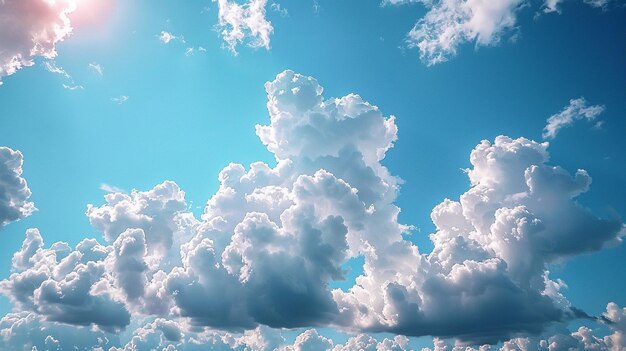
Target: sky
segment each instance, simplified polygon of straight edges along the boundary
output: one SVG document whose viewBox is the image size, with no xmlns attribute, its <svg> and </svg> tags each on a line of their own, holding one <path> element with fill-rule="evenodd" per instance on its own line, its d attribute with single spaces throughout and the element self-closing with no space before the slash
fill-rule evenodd
<svg viewBox="0 0 626 351">
<path fill-rule="evenodd" d="M 626 248 L 624 244 L 626 208 L 626 4 L 620 0 L 187 0 L 3 0 L 0 9 L 0 350 L 336 350 L 626 350 Z"/>
</svg>

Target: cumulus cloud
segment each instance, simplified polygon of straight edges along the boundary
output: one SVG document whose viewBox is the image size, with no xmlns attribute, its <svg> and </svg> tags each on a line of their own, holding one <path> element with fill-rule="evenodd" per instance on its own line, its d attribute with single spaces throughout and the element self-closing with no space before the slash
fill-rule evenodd
<svg viewBox="0 0 626 351">
<path fill-rule="evenodd" d="M 266 18 L 266 10 L 267 0 L 248 0 L 242 3 L 236 1 L 226 0 L 213 0 L 218 2 L 218 20 L 217 29 L 225 42 L 225 47 L 229 49 L 233 54 L 237 54 L 236 46 L 245 42 L 248 46 L 256 48 L 261 47 L 269 50 L 270 44 L 270 36 L 273 32 L 272 24 Z"/>
<path fill-rule="evenodd" d="M 571 99 L 568 106 L 564 107 L 560 112 L 551 116 L 547 120 L 547 124 L 544 128 L 542 135 L 544 139 L 551 139 L 555 138 L 561 129 L 571 126 L 575 121 L 580 120 L 594 121 L 600 114 L 604 112 L 605 108 L 603 105 L 589 105 L 583 97 L 575 99 Z"/>
<path fill-rule="evenodd" d="M 41 0 L 5 0 L 0 2 L 0 46 L 0 86 L 2 77 L 14 74 L 18 70 L 24 67 L 33 66 L 35 57 L 42 57 L 48 59 L 52 59 L 57 56 L 56 47 L 57 43 L 64 40 L 72 34 L 72 27 L 68 15 L 76 9 L 76 2 L 72 0 L 49 1 Z"/>
<path fill-rule="evenodd" d="M 86 239 L 80 242 L 73 250 L 65 243 L 59 242 L 46 249 L 42 237 L 37 229 L 29 229 L 21 250 L 14 253 L 11 276 L 0 283 L 0 289 L 15 305 L 21 311 L 28 311 L 39 314 L 47 320 L 82 326 L 96 325 L 103 331 L 117 331 L 130 323 L 130 315 L 122 303 L 113 299 L 110 292 L 101 281 L 105 273 L 104 259 L 112 249 L 99 244 L 94 240 Z"/>
<path fill-rule="evenodd" d="M 46 248 L 37 229 L 29 230 L 22 248 L 14 255 L 11 276 L 0 284 L 0 289 L 20 309 L 47 321 L 79 326 L 91 326 L 100 332 L 116 332 L 137 321 L 148 320 L 123 349 L 190 349 L 201 344 L 224 349 L 268 350 L 279 346 L 289 350 L 323 349 L 344 350 L 405 350 L 406 337 L 377 341 L 361 332 L 387 332 L 408 336 L 430 335 L 456 339 L 465 344 L 495 343 L 526 334 L 538 334 L 553 324 L 583 316 L 561 291 L 566 283 L 551 277 L 550 264 L 618 243 L 625 229 L 618 218 L 599 218 L 575 200 L 590 189 L 591 177 L 585 170 L 571 171 L 549 164 L 548 143 L 503 136 L 480 142 L 470 154 L 469 189 L 455 200 L 446 199 L 430 213 L 437 230 L 429 236 L 435 249 L 425 254 L 405 236 L 411 228 L 398 222 L 399 208 L 394 204 L 402 181 L 381 163 L 397 139 L 396 120 L 355 94 L 325 99 L 322 86 L 313 78 L 286 71 L 265 85 L 270 122 L 255 128 L 260 141 L 277 159 L 274 166 L 259 161 L 248 166 L 232 163 L 219 172 L 219 190 L 208 200 L 200 219 L 190 213 L 184 192 L 169 180 L 149 190 L 106 194 L 102 205 L 89 205 L 86 213 L 92 226 L 103 234 L 105 245 L 88 238 L 73 248 L 62 242 Z M 320 326 L 335 327 L 358 334 L 341 346 L 309 329 L 300 336 L 289 346 L 269 328 L 309 328 Z M 345 291 L 329 288 L 332 282 L 345 279 L 345 262 L 363 256 L 363 269 L 355 284 Z"/>
<path fill-rule="evenodd" d="M 17 313 L 10 313 L 4 316 L 0 320 L 0 349 L 8 351 L 38 350 L 45 351 L 72 350 L 108 350 L 110 346 L 115 345 L 119 343 L 117 336 L 88 328 L 89 327 L 79 327 L 47 321 L 36 313 L 22 312 Z"/>
<path fill-rule="evenodd" d="M 19 220 L 31 215 L 36 209 L 33 203 L 27 200 L 31 197 L 31 192 L 26 181 L 22 176 L 23 154 L 20 152 L 7 147 L 0 147 L 0 229 L 9 223 Z"/>
</svg>

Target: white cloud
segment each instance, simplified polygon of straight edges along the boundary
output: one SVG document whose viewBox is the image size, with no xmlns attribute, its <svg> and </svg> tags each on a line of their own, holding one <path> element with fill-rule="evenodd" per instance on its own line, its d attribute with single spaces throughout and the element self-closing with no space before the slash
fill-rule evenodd
<svg viewBox="0 0 626 351">
<path fill-rule="evenodd" d="M 267 0 L 248 0 L 242 4 L 235 1 L 225 0 L 213 0 L 218 2 L 218 23 L 217 28 L 225 42 L 225 46 L 234 54 L 237 54 L 236 46 L 247 41 L 248 46 L 256 48 L 261 47 L 269 50 L 270 44 L 270 36 L 273 32 L 272 24 L 266 19 L 266 10 Z"/>
<path fill-rule="evenodd" d="M 523 7 L 524 0 L 442 0 L 438 1 L 420 1 L 429 8 L 424 18 L 420 19 L 408 35 L 407 41 L 408 47 L 419 48 L 421 60 L 429 66 L 446 61 L 456 55 L 459 46 L 465 43 L 474 42 L 477 46 L 487 46 L 497 44 L 503 35 L 515 27 L 516 23 L 517 12 Z"/>
<path fill-rule="evenodd" d="M 89 63 L 88 67 L 96 73 L 101 76 L 103 75 L 103 68 L 101 65 L 94 62 L 93 63 Z"/>
<path fill-rule="evenodd" d="M 66 78 L 67 79 L 71 79 L 71 76 L 61 67 L 57 66 L 55 62 L 53 61 L 45 61 L 44 64 L 45 69 L 52 73 L 58 74 Z"/>
<path fill-rule="evenodd" d="M 84 86 L 80 85 L 74 85 L 62 84 L 62 85 L 64 89 L 72 91 L 77 90 L 84 90 Z"/>
<path fill-rule="evenodd" d="M 559 4 L 562 3 L 562 0 L 545 0 L 544 5 L 543 11 L 546 13 L 555 12 L 560 13 Z"/>
<path fill-rule="evenodd" d="M 278 13 L 281 17 L 286 17 L 289 15 L 288 10 L 279 3 L 273 2 L 270 5 L 270 7 L 273 11 Z"/>
<path fill-rule="evenodd" d="M 101 183 L 99 188 L 104 191 L 108 193 L 125 193 L 126 191 L 116 186 L 105 183 Z"/>
<path fill-rule="evenodd" d="M 417 48 L 420 53 L 420 59 L 428 66 L 445 62 L 456 56 L 457 52 L 462 45 L 472 43 L 477 47 L 497 45 L 502 39 L 508 37 L 513 42 L 516 38 L 518 29 L 517 19 L 521 10 L 534 4 L 524 0 L 382 0 L 381 5 L 403 5 L 419 3 L 426 7 L 427 12 L 408 33 L 406 43 L 409 48 Z M 542 9 L 543 13 L 560 12 L 560 5 L 564 0 L 543 0 Z M 611 0 L 583 0 L 586 4 L 592 7 L 605 9 Z"/>
<path fill-rule="evenodd" d="M 64 40 L 72 34 L 72 27 L 68 15 L 75 10 L 76 4 L 74 0 L 45 1 L 41 0 L 5 0 L 0 2 L 0 11 L 3 15 L 3 20 L 0 20 L 0 71 L 0 78 L 13 74 L 21 68 L 34 65 L 34 57 L 42 57 L 48 59 L 52 59 L 57 56 L 56 47 L 57 43 Z"/>
<path fill-rule="evenodd" d="M 113 102 L 119 105 L 120 105 L 128 101 L 130 97 L 126 95 L 121 95 L 118 97 L 114 97 L 110 99 Z"/>
<path fill-rule="evenodd" d="M 33 203 L 27 200 L 31 197 L 31 192 L 26 181 L 22 176 L 23 154 L 20 152 L 7 147 L 0 147 L 0 229 L 9 223 L 19 220 L 31 215 L 36 209 Z"/>
<path fill-rule="evenodd" d="M 165 44 L 167 44 L 174 40 L 178 38 L 178 37 L 169 32 L 165 31 L 161 31 L 160 35 L 158 36 L 159 40 Z"/>
<path fill-rule="evenodd" d="M 61 75 L 67 82 L 62 84 L 63 88 L 70 91 L 79 90 L 84 90 L 84 86 L 75 83 L 75 82 L 71 75 L 65 71 L 62 67 L 56 65 L 56 63 L 52 60 L 44 61 L 44 68 L 48 71 L 52 73 Z"/>
<path fill-rule="evenodd" d="M 563 295 L 564 282 L 550 277 L 549 265 L 617 243 L 625 230 L 620 220 L 599 218 L 576 202 L 576 197 L 590 189 L 591 177 L 582 169 L 572 174 L 561 167 L 549 165 L 548 143 L 503 136 L 479 143 L 470 154 L 469 189 L 456 200 L 445 200 L 430 213 L 437 231 L 430 235 L 434 250 L 423 254 L 415 244 L 403 237 L 409 227 L 398 222 L 399 208 L 394 204 L 401 182 L 381 163 L 397 138 L 396 120 L 355 94 L 326 99 L 317 80 L 287 70 L 265 85 L 268 98 L 269 124 L 255 127 L 260 140 L 276 158 L 275 167 L 258 161 L 247 167 L 233 162 L 219 173 L 219 189 L 209 200 L 199 220 L 189 210 L 183 190 L 169 180 L 149 190 L 106 194 L 103 206 L 89 205 L 86 213 L 93 227 L 102 233 L 106 244 L 86 239 L 72 249 L 65 243 L 56 243 L 46 249 L 38 230 L 29 230 L 22 248 L 13 256 L 12 275 L 0 284 L 1 291 L 20 309 L 51 321 L 115 332 L 131 325 L 136 331 L 125 348 L 194 349 L 191 345 L 227 349 L 268 350 L 285 342 L 269 328 L 335 327 L 354 332 L 387 332 L 409 336 L 432 335 L 469 344 L 494 343 L 520 335 L 540 333 L 553 324 L 584 316 Z M 312 331 L 305 332 L 285 350 L 322 349 L 345 350 L 405 350 L 406 337 L 378 341 L 362 333 L 340 346 Z M 344 279 L 344 264 L 350 259 L 363 256 L 363 272 L 348 291 L 328 288 L 331 282 Z M 248 330 L 238 335 L 224 331 Z"/>
<path fill-rule="evenodd" d="M 610 0 L 583 0 L 584 2 L 585 3 L 595 8 L 604 8 L 612 1 Z"/>
<path fill-rule="evenodd" d="M 606 108 L 602 105 L 589 105 L 585 99 L 581 97 L 581 98 L 570 100 L 568 106 L 564 107 L 563 110 L 556 114 L 551 116 L 547 120 L 547 124 L 544 128 L 542 135 L 544 139 L 552 139 L 556 137 L 559 131 L 563 128 L 571 126 L 576 121 L 585 119 L 588 121 L 594 121 Z M 600 127 L 603 123 L 599 122 L 595 124 Z"/>
</svg>

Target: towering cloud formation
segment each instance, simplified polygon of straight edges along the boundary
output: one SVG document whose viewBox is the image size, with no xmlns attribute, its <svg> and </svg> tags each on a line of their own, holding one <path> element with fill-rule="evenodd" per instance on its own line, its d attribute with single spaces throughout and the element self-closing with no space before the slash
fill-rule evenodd
<svg viewBox="0 0 626 351">
<path fill-rule="evenodd" d="M 20 151 L 16 151 L 6 147 L 0 147 L 0 229 L 8 223 L 22 219 L 32 214 L 35 209 L 34 204 L 28 201 L 31 195 L 31 192 L 27 185 L 26 181 L 22 176 L 23 155 Z"/>
<path fill-rule="evenodd" d="M 272 25 L 266 18 L 266 10 L 267 0 L 248 0 L 241 4 L 237 1 L 225 0 L 213 0 L 218 2 L 218 21 L 217 28 L 224 40 L 226 46 L 233 54 L 237 54 L 236 46 L 247 41 L 247 45 L 253 47 L 263 47 L 269 50 L 270 42 L 270 36 L 273 31 Z"/>
<path fill-rule="evenodd" d="M 619 220 L 598 218 L 574 200 L 589 189 L 592 178 L 582 169 L 572 175 L 563 168 L 549 165 L 548 144 L 500 136 L 493 141 L 483 141 L 471 152 L 470 187 L 457 201 L 447 199 L 433 209 L 431 216 L 437 230 L 430 237 L 435 247 L 431 253 L 420 253 L 418 247 L 403 237 L 409 228 L 396 220 L 400 209 L 394 204 L 401 181 L 380 164 L 398 136 L 394 119 L 354 94 L 326 100 L 316 79 L 285 71 L 266 84 L 270 124 L 256 127 L 258 137 L 277 160 L 274 166 L 259 162 L 249 166 L 231 163 L 219 174 L 220 187 L 208 202 L 200 220 L 188 211 L 184 192 L 169 180 L 150 190 L 107 194 L 104 206 L 89 206 L 86 213 L 93 226 L 102 232 L 106 245 L 86 239 L 73 249 L 63 242 L 45 248 L 38 230 L 29 230 L 22 249 L 14 255 L 12 276 L 0 284 L 1 290 L 32 320 L 94 327 L 103 332 L 115 332 L 144 317 L 149 321 L 132 339 L 126 349 L 149 347 L 193 349 L 188 343 L 219 348 L 266 350 L 285 343 L 281 338 L 272 338 L 270 328 L 332 326 L 356 332 L 381 331 L 411 336 L 432 335 L 474 344 L 499 342 L 526 333 L 539 333 L 552 323 L 578 317 L 579 313 L 559 290 L 564 283 L 550 278 L 549 264 L 619 242 L 624 227 Z M 309 329 L 291 345 L 283 345 L 286 350 L 326 349 L 343 350 L 403 350 L 407 342 L 403 337 L 378 342 L 362 334 L 339 346 Z M 329 288 L 331 282 L 344 279 L 346 261 L 363 256 L 364 267 L 354 286 L 346 291 Z M 248 330 L 237 337 L 219 330 Z"/>
<path fill-rule="evenodd" d="M 2 0 L 0 4 L 0 78 L 10 75 L 24 67 L 34 65 L 34 57 L 54 58 L 57 54 L 55 45 L 72 34 L 72 29 L 68 15 L 76 9 L 76 0 L 58 0 L 54 1 L 44 0 Z"/>
</svg>

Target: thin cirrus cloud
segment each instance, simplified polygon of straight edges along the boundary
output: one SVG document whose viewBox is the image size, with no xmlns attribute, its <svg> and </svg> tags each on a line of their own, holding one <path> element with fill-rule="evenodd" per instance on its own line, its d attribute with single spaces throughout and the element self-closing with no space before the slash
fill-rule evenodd
<svg viewBox="0 0 626 351">
<path fill-rule="evenodd" d="M 126 102 L 130 99 L 130 97 L 126 95 L 119 95 L 121 96 L 111 98 L 110 100 L 114 103 L 120 105 L 124 104 Z"/>
<path fill-rule="evenodd" d="M 196 347 L 219 349 L 292 350 L 405 350 L 407 336 L 431 335 L 465 345 L 535 342 L 519 339 L 519 335 L 539 335 L 553 325 L 587 316 L 570 303 L 562 290 L 566 283 L 551 276 L 550 264 L 619 244 L 625 232 L 622 221 L 598 217 L 575 200 L 590 189 L 591 177 L 584 169 L 571 174 L 561 167 L 548 164 L 549 143 L 502 136 L 480 142 L 470 154 L 469 189 L 454 200 L 445 198 L 430 214 L 436 229 L 430 236 L 434 249 L 428 254 L 402 236 L 411 228 L 397 221 L 400 210 L 395 204 L 401 181 L 381 163 L 397 139 L 395 119 L 353 93 L 337 99 L 324 99 L 322 86 L 315 79 L 286 70 L 264 86 L 268 96 L 269 125 L 256 125 L 258 138 L 278 161 L 274 167 L 258 161 L 247 168 L 233 162 L 219 173 L 219 190 L 210 198 L 200 219 L 190 212 L 182 188 L 168 180 L 147 191 L 106 193 L 104 205 L 89 205 L 86 214 L 92 226 L 103 235 L 101 241 L 86 238 L 74 247 L 60 241 L 47 247 L 38 229 L 28 229 L 22 248 L 13 255 L 11 276 L 0 283 L 0 289 L 20 312 L 6 315 L 0 322 L 0 330 L 39 328 L 25 344 L 18 336 L 3 338 L 6 350 L 47 344 L 69 346 L 73 339 L 64 337 L 69 329 L 97 347 L 121 346 L 107 336 L 140 324 L 123 350 L 160 348 L 192 350 Z M 595 342 L 606 349 L 623 343 L 624 311 L 612 303 L 598 323 L 606 323 L 615 333 L 601 340 L 584 330 L 553 337 L 565 342 Z M 336 327 L 358 335 L 339 345 L 311 330 L 304 331 L 293 344 L 287 344 L 277 328 Z M 346 278 L 343 265 L 355 256 L 365 259 L 361 274 L 348 290 L 330 289 L 329 283 Z M 387 332 L 403 336 L 378 341 L 362 333 Z"/>
<path fill-rule="evenodd" d="M 555 138 L 561 129 L 569 127 L 579 120 L 594 121 L 601 114 L 605 111 L 605 106 L 601 105 L 590 105 L 583 97 L 575 99 L 571 99 L 568 105 L 561 110 L 560 112 L 549 117 L 543 131 L 542 135 L 544 139 L 551 139 Z M 597 121 L 594 127 L 602 127 L 603 121 Z"/>
</svg>

